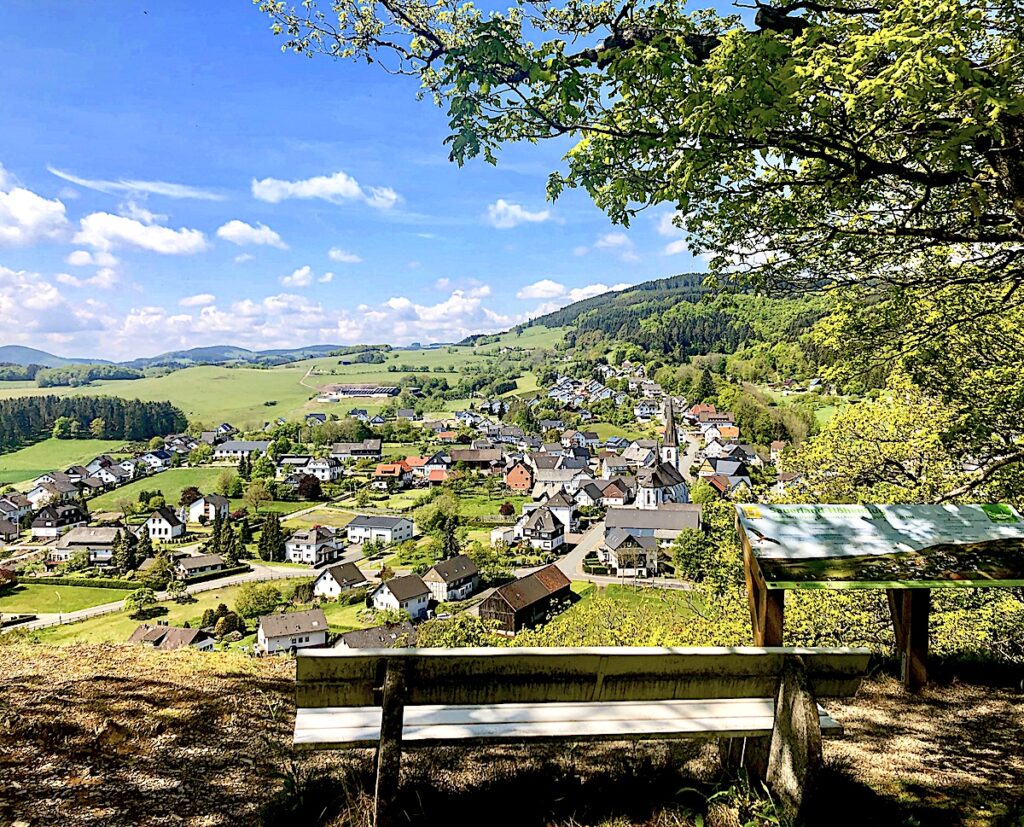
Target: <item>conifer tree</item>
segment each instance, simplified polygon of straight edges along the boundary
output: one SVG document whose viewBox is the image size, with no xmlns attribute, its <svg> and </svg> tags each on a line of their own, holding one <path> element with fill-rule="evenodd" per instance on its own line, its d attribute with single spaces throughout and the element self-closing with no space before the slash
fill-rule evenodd
<svg viewBox="0 0 1024 827">
<path fill-rule="evenodd" d="M 138 537 L 135 557 L 140 562 L 154 555 L 154 547 L 147 527 L 144 526 Z"/>
</svg>

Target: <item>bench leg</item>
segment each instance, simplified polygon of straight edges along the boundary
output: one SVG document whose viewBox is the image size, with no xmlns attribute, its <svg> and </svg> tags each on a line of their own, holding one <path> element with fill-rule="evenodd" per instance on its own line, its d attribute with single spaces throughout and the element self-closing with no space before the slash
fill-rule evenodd
<svg viewBox="0 0 1024 827">
<path fill-rule="evenodd" d="M 748 782 L 753 789 L 760 790 L 766 777 L 771 737 L 766 735 L 755 737 L 729 738 L 719 739 L 719 754 L 721 765 L 727 772 L 734 773 L 744 772 Z"/>
<path fill-rule="evenodd" d="M 775 715 L 767 772 L 768 786 L 776 796 L 785 815 L 791 820 L 799 821 L 805 810 L 805 806 L 811 795 L 821 765 L 822 745 L 819 714 L 815 697 L 809 683 L 803 658 L 797 656 L 786 656 L 776 694 Z"/>
<path fill-rule="evenodd" d="M 380 737 L 377 755 L 377 771 L 374 806 L 374 827 L 390 827 L 397 823 L 394 809 L 400 777 L 404 707 L 406 695 L 406 664 L 403 658 L 389 659 L 384 683 Z"/>
</svg>

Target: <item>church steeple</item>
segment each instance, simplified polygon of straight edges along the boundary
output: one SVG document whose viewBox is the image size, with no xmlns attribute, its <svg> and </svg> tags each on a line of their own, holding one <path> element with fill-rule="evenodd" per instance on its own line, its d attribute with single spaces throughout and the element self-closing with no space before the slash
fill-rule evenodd
<svg viewBox="0 0 1024 827">
<path fill-rule="evenodd" d="M 661 461 L 670 465 L 679 470 L 678 434 L 674 418 L 674 407 L 671 397 L 667 397 L 665 405 L 665 430 L 660 453 Z"/>
</svg>

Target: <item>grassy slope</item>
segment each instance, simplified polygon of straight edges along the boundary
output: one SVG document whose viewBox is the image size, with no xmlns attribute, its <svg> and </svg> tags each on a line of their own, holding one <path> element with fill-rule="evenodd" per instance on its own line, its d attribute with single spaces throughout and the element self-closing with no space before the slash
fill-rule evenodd
<svg viewBox="0 0 1024 827">
<path fill-rule="evenodd" d="M 17 643 L 0 647 L 0 700 L 5 794 L 0 796 L 0 821 L 87 827 L 99 824 L 165 825 L 171 812 L 180 824 L 369 824 L 373 750 L 353 750 L 325 754 L 293 752 L 294 662 L 286 657 L 254 659 L 235 654 L 151 651 L 141 647 L 101 645 L 58 647 Z M 980 827 L 1018 823 L 1024 768 L 1018 741 L 1024 722 L 1024 710 L 1015 691 L 968 683 L 931 687 L 909 698 L 894 680 L 881 677 L 868 681 L 854 700 L 826 702 L 826 709 L 845 725 L 845 737 L 824 742 L 825 767 L 819 787 L 823 813 L 812 814 L 807 823 L 832 825 L 899 824 Z M 509 814 L 494 823 L 568 825 L 690 827 L 697 822 L 718 825 L 778 823 L 753 818 L 745 797 L 719 793 L 709 815 L 708 797 L 730 784 L 718 771 L 714 744 L 682 741 L 449 748 L 410 750 L 404 757 L 398 808 L 411 823 L 467 823 L 483 812 Z M 282 807 L 268 809 L 275 794 L 297 785 Z"/>
<path fill-rule="evenodd" d="M 117 601 L 125 597 L 129 592 L 125 590 L 92 587 L 62 586 L 29 583 L 17 586 L 13 592 L 0 596 L 0 613 L 46 613 L 69 612 Z"/>
<path fill-rule="evenodd" d="M 390 352 L 384 364 L 338 365 L 339 357 L 323 357 L 301 361 L 270 369 L 234 368 L 203 366 L 177 371 L 162 377 L 133 380 L 107 381 L 80 388 L 39 388 L 23 382 L 0 382 L 0 398 L 34 395 L 87 395 L 106 394 L 152 401 L 171 400 L 191 418 L 211 425 L 227 420 L 239 428 L 254 427 L 278 417 L 293 419 L 308 411 L 322 410 L 325 406 L 309 400 L 317 388 L 331 383 L 398 382 L 405 373 L 387 371 L 388 365 L 408 365 L 416 372 L 490 362 L 496 359 L 498 345 L 485 346 L 477 350 L 467 347 Z M 529 328 L 520 338 L 511 333 L 503 337 L 503 342 L 528 348 L 549 347 L 561 338 L 564 331 Z M 336 409 L 346 405 L 378 409 L 380 403 L 355 399 L 327 409 Z M 313 367 L 322 373 L 304 378 Z M 267 400 L 277 400 L 276 406 L 264 406 Z"/>
<path fill-rule="evenodd" d="M 11 453 L 0 455 L 0 485 L 23 482 L 37 477 L 44 473 L 58 469 L 63 469 L 75 464 L 85 464 L 97 455 L 103 453 L 111 453 L 124 446 L 124 441 L 83 439 L 79 440 L 59 440 L 51 438 Z"/>
<path fill-rule="evenodd" d="M 161 491 L 166 501 L 173 506 L 177 506 L 181 491 L 188 486 L 196 486 L 202 493 L 212 493 L 218 479 L 225 469 L 221 467 L 203 467 L 199 468 L 173 468 L 152 476 L 145 477 L 104 493 L 88 502 L 92 512 L 117 510 L 119 501 L 126 499 L 136 501 L 140 491 Z"/>
<path fill-rule="evenodd" d="M 140 622 L 132 619 L 124 612 L 88 619 L 77 623 L 47 628 L 38 632 L 39 638 L 48 642 L 60 644 L 118 642 L 125 642 Z M 197 594 L 197 602 L 188 604 L 163 603 L 168 609 L 168 613 L 157 618 L 168 621 L 173 626 L 188 622 L 194 627 L 198 626 L 205 608 L 215 608 L 221 602 L 233 609 L 233 601 L 239 590 L 240 586 L 230 586 Z M 110 602 L 121 598 L 113 597 Z"/>
</svg>

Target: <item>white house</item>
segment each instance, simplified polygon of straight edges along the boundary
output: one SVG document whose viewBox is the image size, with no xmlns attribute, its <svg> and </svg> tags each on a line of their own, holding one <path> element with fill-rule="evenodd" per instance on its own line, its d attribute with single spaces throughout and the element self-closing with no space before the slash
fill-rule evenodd
<svg viewBox="0 0 1024 827">
<path fill-rule="evenodd" d="M 81 525 L 70 530 L 58 539 L 56 546 L 49 552 L 49 561 L 61 563 L 68 562 L 76 554 L 83 551 L 88 554 L 89 563 L 93 565 L 109 565 L 111 561 L 114 541 L 120 530 L 115 527 L 89 527 Z"/>
<path fill-rule="evenodd" d="M 180 517 L 184 522 L 199 523 L 203 517 L 208 522 L 213 522 L 218 514 L 222 520 L 227 519 L 230 512 L 230 503 L 227 498 L 219 494 L 208 494 L 202 496 L 187 506 L 182 507 Z"/>
<path fill-rule="evenodd" d="M 35 517 L 31 524 L 31 533 L 33 538 L 43 538 L 50 539 L 58 537 L 74 528 L 87 525 L 87 517 L 76 504 L 51 504 L 42 508 Z"/>
<path fill-rule="evenodd" d="M 479 583 L 479 571 L 473 560 L 466 555 L 460 554 L 437 563 L 427 570 L 422 579 L 429 589 L 434 599 L 439 602 L 462 600 L 472 595 Z"/>
<path fill-rule="evenodd" d="M 313 583 L 313 593 L 315 597 L 335 599 L 343 592 L 361 586 L 367 582 L 366 578 L 354 563 L 345 563 L 338 565 L 331 566 L 323 570 Z"/>
<path fill-rule="evenodd" d="M 406 610 L 413 619 L 419 619 L 425 617 L 431 593 L 429 588 L 418 575 L 411 574 L 405 576 L 395 577 L 381 584 L 370 593 L 370 598 L 375 609 L 384 611 L 389 610 Z"/>
<path fill-rule="evenodd" d="M 413 538 L 415 530 L 413 521 L 407 518 L 402 517 L 367 515 L 357 515 L 347 526 L 347 535 L 349 542 L 358 543 L 369 541 L 381 542 L 387 545 L 405 541 Z"/>
<path fill-rule="evenodd" d="M 172 463 L 172 455 L 169 451 L 162 449 L 158 449 L 143 454 L 140 458 L 141 462 L 145 463 L 151 471 L 158 472 L 170 467 Z"/>
<path fill-rule="evenodd" d="M 270 446 L 270 441 L 257 440 L 253 441 L 239 440 L 229 440 L 215 446 L 214 459 L 240 460 L 243 456 L 250 457 L 255 454 L 265 454 Z"/>
<path fill-rule="evenodd" d="M 256 649 L 267 654 L 304 648 L 321 647 L 326 646 L 328 631 L 327 621 L 322 609 L 311 609 L 306 611 L 278 613 L 261 617 L 259 622 Z"/>
<path fill-rule="evenodd" d="M 332 457 L 326 457 L 322 458 L 314 458 L 310 459 L 302 470 L 307 474 L 315 477 L 322 482 L 331 482 L 335 481 L 341 477 L 343 473 L 343 465 L 339 459 Z"/>
<path fill-rule="evenodd" d="M 558 550 L 564 543 L 565 527 L 561 521 L 555 517 L 550 509 L 543 506 L 532 511 L 526 519 L 522 527 L 522 535 L 534 549 L 548 551 Z"/>
<path fill-rule="evenodd" d="M 340 557 L 343 551 L 341 543 L 340 532 L 330 526 L 316 526 L 311 528 L 297 531 L 286 540 L 285 547 L 286 558 L 289 562 L 316 565 L 336 560 Z"/>
<path fill-rule="evenodd" d="M 635 536 L 631 533 L 622 529 L 614 529 L 605 534 L 603 548 L 599 552 L 599 557 L 620 577 L 649 577 L 657 574 L 658 564 L 659 542 L 652 536 Z"/>
<path fill-rule="evenodd" d="M 143 525 L 148 529 L 151 538 L 166 541 L 181 537 L 185 532 L 185 526 L 171 508 L 166 505 L 153 512 Z"/>
</svg>

